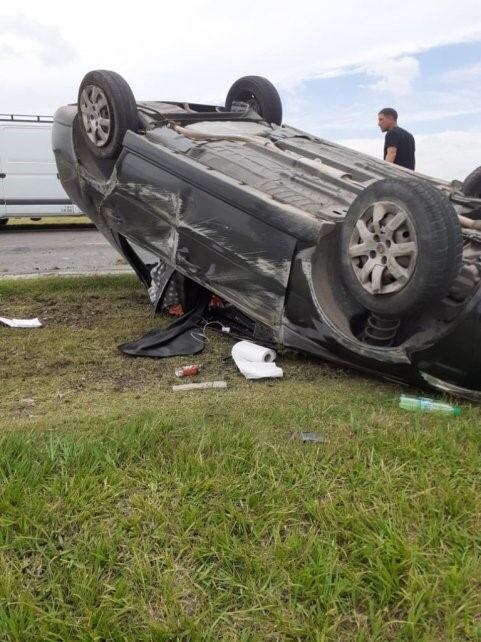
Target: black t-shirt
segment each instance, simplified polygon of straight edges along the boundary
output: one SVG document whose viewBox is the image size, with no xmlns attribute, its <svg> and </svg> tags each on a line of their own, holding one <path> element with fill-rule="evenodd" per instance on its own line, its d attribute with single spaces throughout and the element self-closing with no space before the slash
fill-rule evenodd
<svg viewBox="0 0 481 642">
<path fill-rule="evenodd" d="M 401 127 L 396 126 L 387 132 L 385 137 L 384 156 L 384 160 L 386 157 L 387 149 L 390 147 L 395 147 L 397 151 L 396 157 L 393 163 L 413 170 L 415 169 L 415 141 L 413 135 Z"/>
</svg>

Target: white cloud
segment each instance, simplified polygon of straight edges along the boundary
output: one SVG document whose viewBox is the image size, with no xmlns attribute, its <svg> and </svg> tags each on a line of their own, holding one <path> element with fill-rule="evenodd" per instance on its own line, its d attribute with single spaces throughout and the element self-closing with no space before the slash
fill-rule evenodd
<svg viewBox="0 0 481 642">
<path fill-rule="evenodd" d="M 61 35 L 57 27 L 38 22 L 22 14 L 0 16 L 0 40 L 1 46 L 0 50 L 4 58 L 3 65 L 11 64 L 12 60 L 7 58 L 16 59 L 23 58 L 26 62 L 34 57 L 44 64 L 57 66 L 67 64 L 75 58 L 75 50 Z"/>
<path fill-rule="evenodd" d="M 412 92 L 414 81 L 418 79 L 420 75 L 420 66 L 418 60 L 411 56 L 407 56 L 397 59 L 384 59 L 376 61 L 366 66 L 364 71 L 370 76 L 374 76 L 377 80 L 373 83 L 366 86 L 372 90 L 379 93 L 397 96 L 403 96 Z"/>
<path fill-rule="evenodd" d="M 473 169 L 481 164 L 481 131 L 474 132 L 454 131 L 447 131 L 429 135 L 425 134 L 416 136 L 416 170 L 428 175 L 449 180 L 463 180 Z M 337 142 L 343 145 L 382 159 L 383 145 L 383 137 L 375 138 L 341 140 Z"/>
<path fill-rule="evenodd" d="M 376 113 L 386 103 L 380 94 L 388 94 L 409 128 L 417 122 L 419 168 L 442 176 L 462 176 L 478 162 L 479 136 L 451 130 L 432 138 L 419 135 L 424 123 L 460 114 L 477 115 L 481 101 L 478 83 L 461 80 L 455 90 L 409 92 L 420 71 L 414 54 L 438 46 L 481 38 L 481 3 L 477 0 L 407 0 L 390 7 L 389 17 L 381 10 L 378 0 L 345 0 L 341 3 L 298 0 L 295 4 L 274 0 L 244 0 L 240 5 L 219 0 L 184 0 L 182 5 L 148 0 L 135 7 L 110 0 L 90 6 L 72 2 L 23 0 L 20 15 L 14 3 L 3 2 L 0 7 L 0 79 L 2 112 L 52 113 L 59 105 L 75 101 L 80 79 L 90 69 L 113 69 L 125 76 L 138 100 L 168 98 L 222 103 L 232 81 L 245 74 L 266 75 L 283 90 L 286 120 L 301 128 L 322 135 L 345 132 L 376 131 Z M 371 92 L 342 110 L 323 108 L 321 97 L 315 105 L 302 89 L 305 81 L 368 72 L 372 77 Z M 363 143 L 380 154 L 381 137 Z"/>
<path fill-rule="evenodd" d="M 10 32 L 15 28 L 15 38 L 26 38 L 33 42 L 30 48 L 23 43 L 20 56 L 13 57 L 0 67 L 3 109 L 53 111 L 57 105 L 74 100 L 81 77 L 92 68 L 112 68 L 126 77 L 139 100 L 166 97 L 185 99 L 222 101 L 232 81 L 241 75 L 254 73 L 267 76 L 283 88 L 291 88 L 306 79 L 373 64 L 371 61 L 398 60 L 434 46 L 471 39 L 481 34 L 481 4 L 476 0 L 463 0 L 463 10 L 459 11 L 459 0 L 404 0 L 393 8 L 388 21 L 375 0 L 345 0 L 341 3 L 327 3 L 316 0 L 299 0 L 295 4 L 270 0 L 244 0 L 240 5 L 219 0 L 185 0 L 182 5 L 146 0 L 136 8 L 110 0 L 90 6 L 71 2 L 23 0 L 22 10 L 29 18 L 30 24 L 17 15 L 14 4 L 2 3 L 0 18 L 10 20 Z M 15 47 L 1 31 L 0 46 Z M 411 73 L 410 63 L 400 62 L 403 74 Z M 393 79 L 385 69 L 382 78 L 392 87 Z M 43 35 L 36 33 L 31 24 L 43 27 Z M 62 63 L 62 67 L 52 67 L 53 62 Z M 395 31 L 386 27 L 395 24 Z"/>
<path fill-rule="evenodd" d="M 481 61 L 480 63 L 474 64 L 470 66 L 452 70 L 443 74 L 440 78 L 440 80 L 446 83 L 459 85 L 460 84 L 472 83 L 474 81 L 478 81 L 481 77 Z"/>
</svg>

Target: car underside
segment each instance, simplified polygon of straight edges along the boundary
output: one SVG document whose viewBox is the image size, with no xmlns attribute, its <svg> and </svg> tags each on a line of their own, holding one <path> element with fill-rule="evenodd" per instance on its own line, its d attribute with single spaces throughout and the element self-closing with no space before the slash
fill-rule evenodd
<svg viewBox="0 0 481 642">
<path fill-rule="evenodd" d="M 256 76 L 235 82 L 223 107 L 176 102 L 136 102 L 124 80 L 112 72 L 89 72 L 80 87 L 78 104 L 60 108 L 54 118 L 53 145 L 62 184 L 71 198 L 130 263 L 148 289 L 157 310 L 171 281 L 196 284 L 221 298 L 251 321 L 251 338 L 284 349 L 296 350 L 392 380 L 434 388 L 476 398 L 481 391 L 480 324 L 481 233 L 470 224 L 481 215 L 481 176 L 471 185 L 434 179 L 373 158 L 282 124 L 280 100 L 272 85 Z"/>
</svg>

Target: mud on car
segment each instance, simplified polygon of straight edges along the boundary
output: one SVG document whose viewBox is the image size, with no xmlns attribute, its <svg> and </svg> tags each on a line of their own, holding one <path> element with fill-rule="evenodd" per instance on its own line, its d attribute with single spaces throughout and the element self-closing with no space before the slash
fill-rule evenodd
<svg viewBox="0 0 481 642">
<path fill-rule="evenodd" d="M 68 194 L 131 265 L 147 288 L 157 310 L 171 283 L 196 284 L 221 298 L 249 320 L 250 338 L 285 349 L 293 349 L 390 379 L 476 397 L 481 391 L 481 289 L 481 232 L 460 225 L 481 218 L 481 170 L 475 170 L 465 182 L 439 180 L 387 163 L 283 124 L 281 99 L 271 82 L 255 75 L 238 79 L 229 90 L 223 106 L 165 100 L 137 102 L 127 82 L 115 72 L 99 70 L 88 73 L 80 85 L 77 104 L 61 107 L 54 116 L 53 147 L 62 184 Z"/>
</svg>

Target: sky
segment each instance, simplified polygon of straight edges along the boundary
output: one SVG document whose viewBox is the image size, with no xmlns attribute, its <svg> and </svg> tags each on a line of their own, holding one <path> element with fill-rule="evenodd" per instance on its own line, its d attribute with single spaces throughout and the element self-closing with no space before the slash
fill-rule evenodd
<svg viewBox="0 0 481 642">
<path fill-rule="evenodd" d="M 399 124 L 414 133 L 417 146 L 417 170 L 439 177 L 462 180 L 473 168 L 481 164 L 481 2 L 477 0 L 401 0 L 398 4 L 368 0 L 318 1 L 246 0 L 236 4 L 222 0 L 144 1 L 137 6 L 106 0 L 102 3 L 27 1 L 3 4 L 0 8 L 0 113 L 31 113 L 52 114 L 59 105 L 74 102 L 82 76 L 91 69 L 112 69 L 125 76 L 138 100 L 185 100 L 223 104 L 230 85 L 241 75 L 265 75 L 279 88 L 284 106 L 284 122 L 309 132 L 377 156 L 382 155 L 383 137 L 377 127 L 377 112 L 384 106 L 396 107 L 400 115 Z"/>
</svg>

